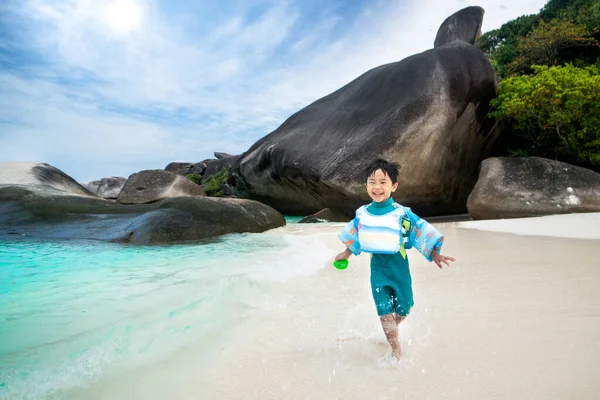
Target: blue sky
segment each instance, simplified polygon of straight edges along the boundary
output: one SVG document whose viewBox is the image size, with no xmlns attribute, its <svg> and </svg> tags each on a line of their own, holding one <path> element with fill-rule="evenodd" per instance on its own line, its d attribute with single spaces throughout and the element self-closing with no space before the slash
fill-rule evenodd
<svg viewBox="0 0 600 400">
<path fill-rule="evenodd" d="M 47 162 L 82 182 L 113 176 L 127 176 L 140 170 L 162 168 L 172 161 L 196 162 L 213 156 L 214 151 L 239 154 L 280 125 L 290 115 L 314 101 L 332 92 L 372 68 L 431 48 L 439 26 L 447 16 L 468 5 L 480 5 L 486 10 L 483 31 L 497 28 L 510 19 L 540 11 L 546 0 L 404 0 L 337 1 L 195 0 L 1 0 L 0 5 L 0 162 L 15 161 Z"/>
</svg>

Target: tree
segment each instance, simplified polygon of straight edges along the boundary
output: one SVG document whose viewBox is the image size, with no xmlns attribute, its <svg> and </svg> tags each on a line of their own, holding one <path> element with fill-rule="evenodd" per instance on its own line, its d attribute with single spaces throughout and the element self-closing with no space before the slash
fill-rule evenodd
<svg viewBox="0 0 600 400">
<path fill-rule="evenodd" d="M 517 55 L 517 46 L 520 38 L 526 36 L 537 24 L 539 20 L 539 15 L 527 15 L 508 22 L 502 25 L 501 28 L 487 32 L 480 37 L 476 43 L 479 49 L 488 55 L 492 64 L 499 75 L 502 77 L 507 74 L 509 64 L 514 60 Z"/>
<path fill-rule="evenodd" d="M 549 22 L 541 21 L 537 27 L 519 41 L 516 50 L 517 56 L 509 65 L 507 70 L 511 73 L 531 73 L 530 65 L 543 65 L 552 66 L 574 61 L 578 58 L 587 56 L 595 61 L 598 54 L 598 43 L 591 35 L 587 27 L 565 20 L 555 19 Z M 591 60 L 587 60 L 586 64 L 590 64 Z"/>
<path fill-rule="evenodd" d="M 514 132 L 520 144 L 519 148 L 510 149 L 513 155 L 525 155 L 547 157 L 594 169 L 600 172 L 600 76 L 597 67 L 577 68 L 569 64 L 563 67 L 533 66 L 534 75 L 513 77 L 503 80 L 499 86 L 499 96 L 491 102 L 493 108 L 492 115 L 499 120 L 510 119 L 514 128 Z"/>
<path fill-rule="evenodd" d="M 549 0 L 548 2 L 540 12 L 540 16 L 543 20 L 548 21 L 558 18 L 565 20 L 569 20 L 579 24 L 585 25 L 591 32 L 597 32 L 600 28 L 600 2 L 597 0 Z"/>
</svg>

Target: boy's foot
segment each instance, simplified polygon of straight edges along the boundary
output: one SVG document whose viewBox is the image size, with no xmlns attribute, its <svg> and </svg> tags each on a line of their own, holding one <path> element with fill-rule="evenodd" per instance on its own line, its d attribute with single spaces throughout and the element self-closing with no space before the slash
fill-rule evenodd
<svg viewBox="0 0 600 400">
<path fill-rule="evenodd" d="M 392 353 L 388 353 L 379 361 L 382 367 L 383 366 L 396 366 L 400 364 L 400 362 L 398 358 Z"/>
</svg>

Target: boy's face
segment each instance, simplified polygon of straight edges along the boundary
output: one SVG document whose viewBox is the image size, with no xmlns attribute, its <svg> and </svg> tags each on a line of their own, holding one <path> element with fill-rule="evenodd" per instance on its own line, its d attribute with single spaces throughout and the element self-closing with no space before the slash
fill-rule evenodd
<svg viewBox="0 0 600 400">
<path fill-rule="evenodd" d="M 388 175 L 384 173 L 381 169 L 378 169 L 368 178 L 366 188 L 367 186 L 367 191 L 372 200 L 378 203 L 383 202 L 389 199 L 391 195 L 398 187 L 398 183 L 391 184 L 392 182 Z"/>
</svg>

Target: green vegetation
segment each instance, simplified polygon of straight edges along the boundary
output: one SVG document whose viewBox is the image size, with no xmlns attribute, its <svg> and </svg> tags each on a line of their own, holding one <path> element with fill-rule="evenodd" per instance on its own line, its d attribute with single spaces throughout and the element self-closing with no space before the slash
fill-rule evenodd
<svg viewBox="0 0 600 400">
<path fill-rule="evenodd" d="M 526 36 L 537 24 L 540 16 L 534 15 L 522 16 L 514 20 L 505 23 L 501 28 L 487 32 L 480 37 L 476 44 L 482 51 L 488 55 L 491 63 L 500 77 L 508 75 L 509 66 L 518 55 L 518 49 L 519 39 Z"/>
<path fill-rule="evenodd" d="M 540 12 L 540 17 L 547 21 L 558 18 L 564 20 L 569 20 L 579 24 L 585 25 L 592 32 L 600 30 L 600 3 L 596 0 L 550 0 Z"/>
<path fill-rule="evenodd" d="M 208 196 L 217 197 L 222 197 L 223 193 L 220 187 L 221 184 L 226 184 L 229 173 L 229 168 L 223 168 L 218 172 L 211 176 L 203 182 L 203 186 Z"/>
<path fill-rule="evenodd" d="M 534 73 L 530 67 L 535 64 L 552 66 L 572 63 L 578 67 L 595 63 L 598 56 L 600 20 L 600 3 L 596 0 L 550 0 L 539 14 L 520 17 L 504 24 L 501 28 L 487 32 L 479 38 L 476 44 L 481 50 L 489 56 L 490 61 L 501 78 L 517 75 Z"/>
<path fill-rule="evenodd" d="M 600 76 L 596 67 L 577 68 L 571 65 L 560 67 L 532 66 L 535 74 L 512 77 L 502 81 L 499 89 L 500 95 L 492 101 L 493 110 L 492 115 L 499 119 L 512 119 L 514 132 L 519 142 L 516 149 L 511 150 L 511 155 L 539 156 L 559 160 L 600 170 Z"/>
<path fill-rule="evenodd" d="M 197 174 L 190 174 L 186 175 L 186 177 L 193 182 L 197 184 L 200 184 L 201 176 Z"/>
<path fill-rule="evenodd" d="M 581 66 L 588 64 L 587 54 L 591 53 L 592 58 L 596 56 L 596 51 L 591 52 L 586 51 L 589 46 L 597 50 L 598 44 L 585 27 L 569 21 L 555 19 L 547 23 L 543 21 L 527 35 L 519 40 L 516 50 L 517 55 L 508 66 L 508 71 L 512 73 L 525 74 L 532 73 L 531 65 L 563 65 L 567 63 L 576 63 Z"/>
<path fill-rule="evenodd" d="M 492 108 L 491 115 L 506 123 L 507 131 L 504 140 L 507 154 L 522 156 L 540 156 L 566 162 L 600 171 L 600 0 L 550 0 L 539 14 L 524 16 L 508 22 L 498 29 L 486 33 L 475 43 L 488 56 L 500 79 L 499 96 L 491 102 Z"/>
</svg>

